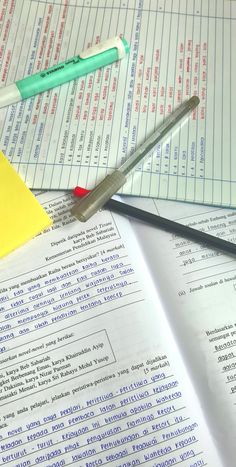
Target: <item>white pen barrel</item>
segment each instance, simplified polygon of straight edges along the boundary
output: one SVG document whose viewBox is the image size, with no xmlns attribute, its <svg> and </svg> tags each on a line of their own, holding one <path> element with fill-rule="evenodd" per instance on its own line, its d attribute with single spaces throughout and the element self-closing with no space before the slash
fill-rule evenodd
<svg viewBox="0 0 236 467">
<path fill-rule="evenodd" d="M 9 105 L 14 104 L 22 100 L 22 97 L 18 88 L 15 83 L 14 83 L 2 88 L 0 88 L 0 108 L 2 108 Z"/>
<path fill-rule="evenodd" d="M 126 183 L 126 177 L 123 173 L 116 169 L 113 173 L 105 177 L 105 179 L 101 182 L 87 195 L 83 198 L 71 208 L 71 213 L 78 219 L 83 222 L 86 221 L 100 209 L 101 209 L 110 198 Z"/>
</svg>

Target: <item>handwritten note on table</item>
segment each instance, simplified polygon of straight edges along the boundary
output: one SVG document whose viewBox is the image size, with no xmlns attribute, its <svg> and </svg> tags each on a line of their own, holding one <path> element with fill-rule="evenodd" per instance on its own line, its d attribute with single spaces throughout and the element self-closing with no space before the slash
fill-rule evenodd
<svg viewBox="0 0 236 467">
<path fill-rule="evenodd" d="M 236 63 L 234 57 L 236 34 L 236 5 L 234 1 L 209 0 L 186 0 L 108 1 L 89 0 L 84 7 L 79 1 L 49 3 L 45 0 L 26 0 L 22 2 L 0 1 L 0 52 L 1 62 L 0 77 L 2 86 L 75 55 L 92 44 L 117 34 L 123 34 L 131 46 L 129 58 L 106 68 L 3 110 L 0 127 L 1 148 L 31 188 L 70 189 L 77 184 L 91 188 L 109 172 L 119 165 L 162 121 L 175 108 L 184 100 L 195 94 L 199 95 L 201 101 L 198 111 L 193 114 L 191 119 L 155 150 L 153 155 L 143 168 L 139 167 L 123 190 L 129 194 L 236 207 L 236 166 L 234 160 L 236 113 Z"/>
</svg>

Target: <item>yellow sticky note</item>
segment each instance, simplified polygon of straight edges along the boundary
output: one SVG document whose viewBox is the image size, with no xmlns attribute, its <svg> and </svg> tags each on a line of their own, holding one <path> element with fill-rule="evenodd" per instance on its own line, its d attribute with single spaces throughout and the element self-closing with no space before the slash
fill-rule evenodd
<svg viewBox="0 0 236 467">
<path fill-rule="evenodd" d="M 0 150 L 0 220 L 1 224 L 0 233 L 0 257 L 4 256 L 34 237 L 40 232 L 51 225 L 52 221 L 43 208 L 8 161 Z"/>
</svg>

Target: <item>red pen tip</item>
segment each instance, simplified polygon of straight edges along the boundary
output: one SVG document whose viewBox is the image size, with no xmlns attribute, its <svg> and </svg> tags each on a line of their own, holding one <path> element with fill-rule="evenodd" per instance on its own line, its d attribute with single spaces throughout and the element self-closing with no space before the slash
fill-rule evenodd
<svg viewBox="0 0 236 467">
<path fill-rule="evenodd" d="M 83 197 L 91 191 L 89 190 L 88 190 L 82 187 L 76 186 L 73 190 L 73 192 L 74 196 L 79 197 Z"/>
</svg>

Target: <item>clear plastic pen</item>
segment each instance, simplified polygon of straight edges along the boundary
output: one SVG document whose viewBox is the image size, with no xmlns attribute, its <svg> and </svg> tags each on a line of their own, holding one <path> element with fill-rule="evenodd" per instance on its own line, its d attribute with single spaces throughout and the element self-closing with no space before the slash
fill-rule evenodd
<svg viewBox="0 0 236 467">
<path fill-rule="evenodd" d="M 137 149 L 121 166 L 109 175 L 101 182 L 85 197 L 74 206 L 71 211 L 73 215 L 83 222 L 89 219 L 94 214 L 125 184 L 127 180 L 126 176 L 130 174 L 132 170 L 136 167 L 138 163 L 145 160 L 145 158 L 156 145 L 172 130 L 174 126 L 190 113 L 200 102 L 198 96 L 193 96 L 187 101 L 180 105 L 180 107 L 171 114 L 167 118 L 155 132 L 140 146 Z"/>
</svg>

